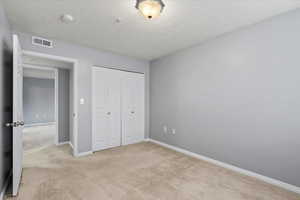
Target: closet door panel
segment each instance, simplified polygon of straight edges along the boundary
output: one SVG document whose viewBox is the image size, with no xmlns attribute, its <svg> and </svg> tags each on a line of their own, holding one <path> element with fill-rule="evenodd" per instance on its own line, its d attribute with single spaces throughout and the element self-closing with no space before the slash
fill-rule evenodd
<svg viewBox="0 0 300 200">
<path fill-rule="evenodd" d="M 126 145 L 126 144 L 130 144 L 139 142 L 144 139 L 144 75 L 135 73 L 125 73 L 122 79 L 122 139 L 123 137 L 122 143 Z"/>
<path fill-rule="evenodd" d="M 109 136 L 109 127 L 108 123 L 109 121 L 107 115 L 107 109 L 109 101 L 109 89 L 107 86 L 108 79 L 100 72 L 102 71 L 95 68 L 93 70 L 93 121 L 92 125 L 93 137 L 93 149 L 95 150 L 99 150 L 107 148 L 108 144 L 107 144 Z"/>
<path fill-rule="evenodd" d="M 109 104 L 108 109 L 111 114 L 109 115 L 110 119 L 110 124 L 111 132 L 109 140 L 109 146 L 112 147 L 120 146 L 121 144 L 121 118 L 120 120 L 121 114 L 121 101 L 120 103 L 121 97 L 121 93 L 120 84 L 121 84 L 119 71 L 113 69 L 110 73 L 110 87 Z"/>
<path fill-rule="evenodd" d="M 120 111 L 120 80 L 119 73 L 114 70 L 107 69 L 94 67 L 93 70 L 93 92 L 93 125 L 92 129 L 93 133 L 93 150 L 95 151 L 109 148 L 117 146 L 120 146 L 121 142 Z"/>
</svg>

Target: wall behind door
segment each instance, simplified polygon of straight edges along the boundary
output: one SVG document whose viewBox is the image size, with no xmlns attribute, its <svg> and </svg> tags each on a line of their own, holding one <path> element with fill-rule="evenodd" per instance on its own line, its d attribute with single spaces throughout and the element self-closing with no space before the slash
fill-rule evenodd
<svg viewBox="0 0 300 200">
<path fill-rule="evenodd" d="M 44 79 L 28 77 L 24 77 L 23 84 L 23 98 L 24 120 L 26 125 L 40 124 L 44 124 L 51 123 L 55 122 L 55 87 L 54 89 L 55 84 L 54 79 Z"/>
</svg>

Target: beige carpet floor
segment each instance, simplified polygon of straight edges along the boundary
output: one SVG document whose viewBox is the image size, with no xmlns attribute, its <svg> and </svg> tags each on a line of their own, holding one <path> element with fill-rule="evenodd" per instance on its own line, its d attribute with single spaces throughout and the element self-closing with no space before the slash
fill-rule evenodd
<svg viewBox="0 0 300 200">
<path fill-rule="evenodd" d="M 265 183 L 250 177 L 244 176 L 209 163 L 192 158 L 149 142 L 142 143 L 101 151 L 85 157 L 77 158 L 72 157 L 70 147 L 66 145 L 58 147 L 54 146 L 49 147 L 25 156 L 23 176 L 19 196 L 14 198 L 7 198 L 10 200 L 14 199 L 25 200 L 300 200 L 300 196 L 277 187 Z"/>
<path fill-rule="evenodd" d="M 55 140 L 55 131 L 56 126 L 54 125 L 48 125 L 46 126 L 39 126 L 25 127 L 23 130 L 23 144 L 24 152 L 26 153 L 38 150 L 42 148 L 50 146 L 54 144 Z"/>
</svg>

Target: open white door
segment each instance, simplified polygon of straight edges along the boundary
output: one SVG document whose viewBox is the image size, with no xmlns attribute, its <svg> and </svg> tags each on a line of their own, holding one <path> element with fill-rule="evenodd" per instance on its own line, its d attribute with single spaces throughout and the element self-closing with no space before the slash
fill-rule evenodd
<svg viewBox="0 0 300 200">
<path fill-rule="evenodd" d="M 22 170 L 23 151 L 22 140 L 22 135 L 24 122 L 23 119 L 23 81 L 22 52 L 20 44 L 17 35 L 13 35 L 13 122 L 9 124 L 13 129 L 13 180 L 12 184 L 13 190 L 13 195 L 16 196 L 18 192 L 19 186 L 21 180 Z"/>
</svg>

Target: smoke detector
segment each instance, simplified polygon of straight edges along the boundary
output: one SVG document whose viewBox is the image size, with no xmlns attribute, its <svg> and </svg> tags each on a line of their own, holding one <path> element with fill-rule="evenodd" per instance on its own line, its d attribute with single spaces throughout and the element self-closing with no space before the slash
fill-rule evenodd
<svg viewBox="0 0 300 200">
<path fill-rule="evenodd" d="M 68 24 L 74 22 L 75 20 L 73 16 L 69 14 L 63 14 L 62 16 L 61 14 L 60 20 L 64 23 Z"/>
</svg>

